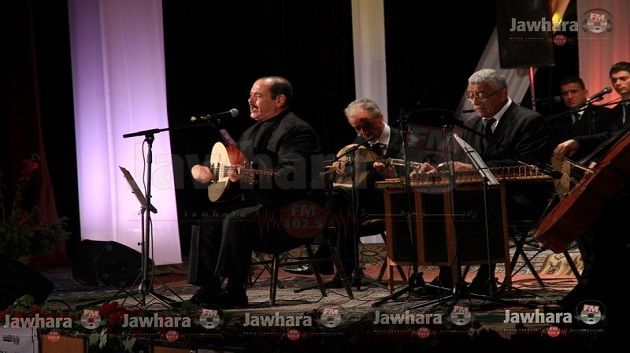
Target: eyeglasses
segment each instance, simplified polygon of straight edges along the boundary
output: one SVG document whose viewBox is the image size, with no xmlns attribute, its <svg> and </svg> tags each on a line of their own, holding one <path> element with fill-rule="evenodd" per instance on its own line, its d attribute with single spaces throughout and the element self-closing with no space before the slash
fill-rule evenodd
<svg viewBox="0 0 630 353">
<path fill-rule="evenodd" d="M 468 91 L 464 94 L 467 100 L 472 101 L 476 99 L 479 102 L 483 102 L 487 101 L 487 100 L 498 92 L 502 90 L 504 88 L 500 88 L 491 93 L 487 95 L 483 92 L 479 92 L 475 93 L 475 92 Z"/>
<path fill-rule="evenodd" d="M 373 125 L 371 121 L 367 120 L 362 120 L 364 121 L 361 121 L 356 125 L 352 127 L 357 131 L 363 130 L 367 130 L 371 129 Z"/>
</svg>

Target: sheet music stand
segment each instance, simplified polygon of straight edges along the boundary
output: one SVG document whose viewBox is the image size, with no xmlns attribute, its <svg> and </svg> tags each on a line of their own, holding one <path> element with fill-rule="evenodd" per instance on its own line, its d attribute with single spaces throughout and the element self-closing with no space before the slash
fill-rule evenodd
<svg viewBox="0 0 630 353">
<path fill-rule="evenodd" d="M 130 173 L 125 167 L 119 166 L 119 167 L 123 174 L 131 189 L 133 194 L 135 195 L 141 206 L 141 212 L 146 212 L 146 207 L 147 201 L 144 195 Z M 154 213 L 158 213 L 157 209 L 151 204 L 149 203 L 150 211 Z"/>
<path fill-rule="evenodd" d="M 409 310 L 421 307 L 430 306 L 434 304 L 451 302 L 447 311 L 450 314 L 453 309 L 461 299 L 476 299 L 492 301 L 492 302 L 513 305 L 519 305 L 528 306 L 524 304 L 516 303 L 494 297 L 491 288 L 493 278 L 488 281 L 488 295 L 473 293 L 469 292 L 465 287 L 465 283 L 461 271 L 461 262 L 460 250 L 457 238 L 457 234 L 451 239 L 454 241 L 455 257 L 455 262 L 452 266 L 452 274 L 454 280 L 452 294 L 408 308 Z M 487 187 L 500 184 L 496 178 L 491 172 L 481 157 L 472 146 L 462 139 L 455 133 L 450 134 L 468 157 L 471 163 L 483 178 L 482 187 L 484 215 L 484 221 L 487 263 L 489 267 L 492 261 L 490 258 L 490 242 L 487 197 Z M 451 164 L 451 183 L 450 192 L 454 192 L 455 182 L 454 168 Z M 455 209 L 453 202 L 455 195 L 450 195 L 451 205 L 449 205 L 450 211 L 454 213 Z M 505 263 L 507 267 L 509 263 L 507 259 Z M 449 163 L 454 163 L 453 157 Z"/>
<path fill-rule="evenodd" d="M 126 168 L 119 166 L 120 169 L 132 192 L 136 197 L 141 207 L 140 211 L 142 228 L 141 255 L 141 272 L 134 283 L 140 282 L 137 289 L 130 291 L 121 288 L 114 296 L 84 304 L 76 307 L 78 309 L 118 299 L 121 299 L 130 297 L 137 301 L 141 306 L 146 306 L 146 297 L 150 296 L 166 307 L 172 310 L 175 301 L 161 294 L 153 292 L 153 272 L 154 266 L 149 257 L 151 233 L 151 228 L 145 229 L 145 216 L 147 204 L 151 213 L 158 213 L 157 209 L 151 204 L 148 201 L 130 173 Z M 184 301 L 179 295 L 170 289 L 167 289 L 173 293 L 179 300 Z"/>
</svg>

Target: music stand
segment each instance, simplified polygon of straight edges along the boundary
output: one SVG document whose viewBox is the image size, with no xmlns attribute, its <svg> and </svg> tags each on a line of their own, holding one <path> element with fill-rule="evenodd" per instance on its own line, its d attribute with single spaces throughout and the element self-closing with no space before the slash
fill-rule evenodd
<svg viewBox="0 0 630 353">
<path fill-rule="evenodd" d="M 461 299 L 476 299 L 495 302 L 503 304 L 527 306 L 521 303 L 516 303 L 494 297 L 491 287 L 494 280 L 491 270 L 489 271 L 488 286 L 488 295 L 473 293 L 467 290 L 461 270 L 461 264 L 460 249 L 457 239 L 457 233 L 451 238 L 454 242 L 455 256 L 454 268 L 453 277 L 454 280 L 452 292 L 449 296 L 442 297 L 408 308 L 409 310 L 441 303 L 451 302 L 447 311 L 448 315 Z M 485 232 L 487 263 L 490 268 L 491 263 L 489 225 L 488 215 L 487 192 L 487 187 L 500 184 L 491 172 L 481 157 L 474 148 L 456 134 L 451 132 L 449 135 L 461 148 L 469 159 L 475 170 L 479 172 L 483 179 L 482 184 L 483 206 L 484 212 L 484 228 Z M 449 163 L 451 171 L 450 176 L 450 186 L 449 191 L 451 195 L 449 199 L 451 204 L 450 207 L 451 212 L 455 211 L 453 194 L 455 186 L 455 177 L 453 165 L 454 161 L 451 154 L 449 157 Z M 453 149 L 451 145 L 448 152 L 452 154 Z M 451 140 L 449 144 L 453 144 Z"/>
</svg>

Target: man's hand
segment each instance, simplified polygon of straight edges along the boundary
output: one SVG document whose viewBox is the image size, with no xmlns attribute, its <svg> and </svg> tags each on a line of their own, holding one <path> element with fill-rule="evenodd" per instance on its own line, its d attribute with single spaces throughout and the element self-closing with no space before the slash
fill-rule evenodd
<svg viewBox="0 0 630 353">
<path fill-rule="evenodd" d="M 200 183 L 209 183 L 213 178 L 213 174 L 209 168 L 209 167 L 197 164 L 192 167 L 191 172 L 192 176 L 194 180 Z"/>
<path fill-rule="evenodd" d="M 420 174 L 430 174 L 437 173 L 438 169 L 429 163 L 425 162 L 418 164 L 413 167 L 413 170 L 410 176 L 413 177 Z"/>
<path fill-rule="evenodd" d="M 570 157 L 576 153 L 579 148 L 579 144 L 578 141 L 572 139 L 561 143 L 554 149 L 553 153 L 553 157 L 561 161 L 565 156 Z"/>
</svg>

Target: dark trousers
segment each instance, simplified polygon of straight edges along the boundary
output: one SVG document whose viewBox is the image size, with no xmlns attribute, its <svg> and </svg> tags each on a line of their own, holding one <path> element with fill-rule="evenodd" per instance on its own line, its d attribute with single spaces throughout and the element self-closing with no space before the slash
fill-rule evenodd
<svg viewBox="0 0 630 353">
<path fill-rule="evenodd" d="M 201 275 L 200 285 L 216 284 L 216 278 L 228 278 L 233 286 L 244 286 L 248 278 L 253 250 L 269 253 L 277 253 L 287 251 L 297 247 L 304 243 L 304 239 L 293 237 L 284 231 L 279 220 L 280 207 L 257 204 L 233 210 L 219 217 L 214 217 L 202 222 L 201 226 L 198 253 L 198 271 Z"/>
</svg>

